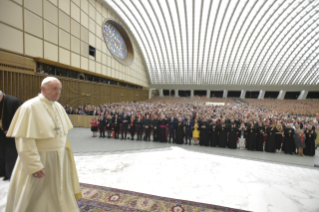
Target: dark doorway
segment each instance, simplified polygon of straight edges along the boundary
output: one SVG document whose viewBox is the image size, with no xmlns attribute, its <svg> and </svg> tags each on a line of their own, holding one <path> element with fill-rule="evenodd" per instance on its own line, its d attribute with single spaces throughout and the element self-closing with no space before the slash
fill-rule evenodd
<svg viewBox="0 0 319 212">
<path fill-rule="evenodd" d="M 319 99 L 319 92 L 311 91 L 309 91 L 307 95 L 306 99 Z"/>
<path fill-rule="evenodd" d="M 300 92 L 286 92 L 284 99 L 298 99 L 298 98 L 300 94 Z"/>
<path fill-rule="evenodd" d="M 265 94 L 264 99 L 277 99 L 278 95 L 279 95 L 279 91 L 266 91 Z"/>
<path fill-rule="evenodd" d="M 194 90 L 194 96 L 205 97 L 206 97 L 207 91 L 208 90 Z"/>
<path fill-rule="evenodd" d="M 210 93 L 210 97 L 213 98 L 222 98 L 223 96 L 223 91 L 211 91 Z"/>
<path fill-rule="evenodd" d="M 228 93 L 227 97 L 234 98 L 239 98 L 241 93 L 241 91 L 228 91 Z"/>
<path fill-rule="evenodd" d="M 189 90 L 179 90 L 178 93 L 179 96 L 182 97 L 190 97 L 191 93 L 191 91 Z"/>
<path fill-rule="evenodd" d="M 260 91 L 246 91 L 245 98 L 257 99 L 259 95 Z"/>
</svg>

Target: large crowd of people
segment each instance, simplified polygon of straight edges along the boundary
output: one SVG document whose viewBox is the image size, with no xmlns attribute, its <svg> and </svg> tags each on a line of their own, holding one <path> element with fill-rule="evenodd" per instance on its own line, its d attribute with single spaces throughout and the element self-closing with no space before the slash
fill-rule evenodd
<svg viewBox="0 0 319 212">
<path fill-rule="evenodd" d="M 75 114 L 83 114 L 97 116 L 91 121 L 93 136 L 97 136 L 96 132 L 99 130 L 101 138 L 105 137 L 109 138 L 139 140 L 159 142 L 170 142 L 178 144 L 188 144 L 235 149 L 240 149 L 245 148 L 249 150 L 272 152 L 283 152 L 287 154 L 293 154 L 315 156 L 315 151 L 316 131 L 319 127 L 318 123 L 319 115 L 318 110 L 316 116 L 306 116 L 302 109 L 308 108 L 309 103 L 299 102 L 305 107 L 299 106 L 295 107 L 283 102 L 286 100 L 273 100 L 271 104 L 259 100 L 250 102 L 250 104 L 240 104 L 230 99 L 187 98 L 157 97 L 147 101 L 139 102 L 108 103 L 97 106 L 88 104 L 79 106 L 76 110 Z M 298 109 L 300 116 L 290 115 L 294 113 L 293 109 Z M 279 112 L 275 110 L 282 107 L 285 108 Z M 70 108 L 66 107 L 67 113 L 73 114 L 69 112 Z"/>
</svg>

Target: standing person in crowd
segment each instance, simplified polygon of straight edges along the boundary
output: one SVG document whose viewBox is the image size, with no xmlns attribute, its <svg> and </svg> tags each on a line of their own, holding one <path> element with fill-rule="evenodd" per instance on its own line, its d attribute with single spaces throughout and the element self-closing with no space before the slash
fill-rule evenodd
<svg viewBox="0 0 319 212">
<path fill-rule="evenodd" d="M 95 116 L 91 121 L 90 124 L 91 122 L 91 130 L 93 133 L 93 137 L 96 137 L 97 136 L 98 126 L 98 122 Z"/>
<path fill-rule="evenodd" d="M 248 150 L 252 150 L 252 151 L 256 149 L 256 141 L 257 127 L 253 121 L 250 121 L 247 127 L 247 136 L 246 143 L 247 141 L 246 147 Z"/>
<path fill-rule="evenodd" d="M 171 140 L 174 144 L 175 142 L 175 120 L 173 116 L 172 115 L 169 119 L 168 123 L 169 127 L 168 125 L 169 129 L 169 143 L 171 143 Z"/>
<path fill-rule="evenodd" d="M 164 114 L 162 114 L 159 122 L 158 141 L 164 143 L 168 142 L 167 141 L 167 121 Z"/>
<path fill-rule="evenodd" d="M 133 114 L 130 118 L 129 127 L 129 131 L 131 136 L 131 140 L 134 140 L 134 138 L 136 130 L 136 122 L 135 117 Z"/>
<path fill-rule="evenodd" d="M 277 123 L 276 128 L 277 131 L 275 136 L 276 146 L 276 151 L 277 153 L 281 152 L 281 148 L 282 144 L 283 136 L 284 133 L 282 125 L 279 123 Z"/>
<path fill-rule="evenodd" d="M 185 138 L 186 144 L 192 145 L 191 144 L 192 134 L 193 120 L 191 120 L 190 116 L 187 116 L 187 119 L 185 121 Z"/>
<path fill-rule="evenodd" d="M 227 145 L 228 129 L 225 123 L 225 120 L 223 119 L 222 118 L 221 123 L 219 126 L 219 139 L 218 146 L 221 147 L 225 148 Z"/>
<path fill-rule="evenodd" d="M 194 143 L 196 145 L 200 144 L 198 142 L 198 140 L 200 136 L 199 125 L 198 120 L 199 119 L 195 118 L 193 129 L 193 133 Z"/>
<path fill-rule="evenodd" d="M 159 120 L 157 118 L 156 114 L 153 114 L 152 121 L 151 126 L 152 124 L 153 137 L 153 141 L 157 142 L 158 140 L 158 126 Z"/>
<path fill-rule="evenodd" d="M 237 125 L 234 121 L 234 119 L 231 119 L 229 134 L 229 139 L 228 148 L 232 149 L 236 149 L 237 147 L 237 134 L 238 130 Z"/>
<path fill-rule="evenodd" d="M 239 134 L 240 138 L 239 139 L 239 147 L 240 149 L 244 149 L 245 147 L 245 133 L 247 130 L 247 129 L 244 123 L 242 122 L 239 129 Z"/>
<path fill-rule="evenodd" d="M 7 137 L 7 132 L 15 113 L 22 104 L 21 100 L 13 96 L 5 94 L 0 90 L 0 177 L 4 177 L 4 181 L 10 180 L 16 161 L 18 155 L 17 153 L 16 146 L 14 138 Z"/>
<path fill-rule="evenodd" d="M 298 149 L 298 154 L 299 156 L 303 156 L 303 150 L 306 146 L 305 145 L 305 141 L 306 137 L 304 133 L 304 130 L 300 129 L 300 126 L 297 122 L 295 125 L 296 130 L 295 128 L 295 131 L 294 140 L 296 148 Z"/>
<path fill-rule="evenodd" d="M 98 121 L 99 121 L 100 138 L 105 138 L 105 121 L 106 121 L 104 116 L 102 113 L 99 117 Z"/>
<path fill-rule="evenodd" d="M 256 140 L 256 150 L 259 151 L 263 151 L 264 145 L 264 141 L 265 127 L 260 120 L 258 123 L 257 133 Z"/>
<path fill-rule="evenodd" d="M 127 130 L 130 119 L 130 118 L 127 113 L 127 111 L 125 111 L 122 117 L 121 122 L 121 140 L 124 140 L 122 139 L 126 140 L 127 134 Z M 124 132 L 124 137 L 123 135 Z"/>
<path fill-rule="evenodd" d="M 137 137 L 137 141 L 142 141 L 143 125 L 143 120 L 141 119 L 141 115 L 139 115 L 136 121 L 136 125 Z"/>
<path fill-rule="evenodd" d="M 118 115 L 116 112 L 113 118 L 112 123 L 114 127 L 115 139 L 119 139 L 119 129 L 121 121 L 119 117 L 118 119 Z"/>
<path fill-rule="evenodd" d="M 316 135 L 314 130 L 313 130 L 311 125 L 307 125 L 306 134 L 305 132 L 306 137 L 305 144 L 306 146 L 304 150 L 304 155 L 310 156 L 314 156 L 315 154 L 315 135 Z"/>
<path fill-rule="evenodd" d="M 209 146 L 209 123 L 207 122 L 207 118 L 205 117 L 201 123 L 200 126 L 200 145 L 203 146 Z"/>
<path fill-rule="evenodd" d="M 275 129 L 275 125 L 271 125 L 269 122 L 269 124 L 266 131 L 267 133 L 267 137 L 266 141 L 265 150 L 266 152 L 270 152 L 274 153 L 276 148 L 275 135 L 275 133 L 278 131 Z"/>
<path fill-rule="evenodd" d="M 216 120 L 213 120 L 210 126 L 210 132 L 211 130 L 210 137 L 211 135 L 210 140 L 210 146 L 215 147 L 218 145 L 218 125 L 216 124 Z"/>
<path fill-rule="evenodd" d="M 112 116 L 109 114 L 107 114 L 106 125 L 106 127 L 108 138 L 111 138 L 112 132 Z"/>
<path fill-rule="evenodd" d="M 290 122 L 289 125 L 288 123 L 284 132 L 284 137 L 285 135 L 284 139 L 283 150 L 285 154 L 290 154 L 295 153 L 295 147 L 294 140 L 293 135 L 294 137 L 294 131 L 291 127 Z"/>
<path fill-rule="evenodd" d="M 178 121 L 179 122 L 175 123 L 176 137 L 176 144 L 183 144 L 184 142 L 184 125 L 183 121 L 181 117 L 180 118 L 179 116 Z"/>
<path fill-rule="evenodd" d="M 147 114 L 143 122 L 144 131 L 145 131 L 144 141 L 150 141 L 150 137 L 151 127 L 152 122 L 149 116 L 149 114 Z"/>
</svg>

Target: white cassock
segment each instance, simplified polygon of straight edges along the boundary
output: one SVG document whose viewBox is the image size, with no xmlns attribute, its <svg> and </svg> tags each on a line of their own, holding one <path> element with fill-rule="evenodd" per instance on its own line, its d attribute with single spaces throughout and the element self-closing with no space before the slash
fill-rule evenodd
<svg viewBox="0 0 319 212">
<path fill-rule="evenodd" d="M 72 129 L 73 127 L 63 107 L 57 102 L 52 102 L 47 99 L 40 93 L 39 96 L 25 102 L 18 110 L 15 114 L 8 131 L 7 136 L 15 138 L 18 156 L 11 179 L 6 208 L 6 212 L 68 212 L 79 211 L 76 200 L 81 197 L 81 193 L 72 150 L 67 136 L 68 130 Z M 42 178 L 35 178 L 32 174 L 43 169 L 45 167 L 45 176 Z"/>
</svg>

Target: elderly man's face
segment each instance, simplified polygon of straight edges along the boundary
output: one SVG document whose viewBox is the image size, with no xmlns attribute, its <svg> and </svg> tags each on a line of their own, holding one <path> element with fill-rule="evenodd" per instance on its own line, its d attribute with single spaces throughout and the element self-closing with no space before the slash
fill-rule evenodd
<svg viewBox="0 0 319 212">
<path fill-rule="evenodd" d="M 41 86 L 41 90 L 43 95 L 48 99 L 51 101 L 56 101 L 60 98 L 62 87 L 61 83 L 59 81 L 55 80 L 48 83 L 47 83 L 43 86 Z"/>
<path fill-rule="evenodd" d="M 3 97 L 4 96 L 0 96 L 0 103 L 2 101 Z"/>
</svg>

